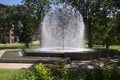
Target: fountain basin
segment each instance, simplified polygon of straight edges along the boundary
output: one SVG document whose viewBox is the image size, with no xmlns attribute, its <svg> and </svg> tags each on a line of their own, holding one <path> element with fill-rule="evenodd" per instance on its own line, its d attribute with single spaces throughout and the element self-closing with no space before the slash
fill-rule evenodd
<svg viewBox="0 0 120 80">
<path fill-rule="evenodd" d="M 57 57 L 53 57 L 51 58 L 52 57 L 47 57 L 33 56 L 25 56 L 22 50 L 7 50 L 1 55 L 0 59 L 0 63 L 46 63 L 44 64 L 52 63 L 56 61 L 62 61 L 66 62 L 70 59 L 68 58 Z"/>
<path fill-rule="evenodd" d="M 40 49 L 42 50 L 38 49 L 40 50 L 34 49 L 24 49 L 23 52 L 24 50 L 24 55 L 27 56 L 35 56 L 39 57 L 37 56 L 42 57 L 52 57 L 50 58 L 55 57 L 61 57 L 65 58 L 68 57 L 72 60 L 84 60 L 95 59 L 105 57 L 112 56 L 120 53 L 118 52 L 117 52 L 113 50 L 114 51 L 108 50 L 97 50 L 87 49 L 83 50 L 83 48 L 81 52 L 81 50 L 75 50 L 77 51 L 73 50 L 67 50 L 69 51 L 65 50 L 54 50 L 56 49 L 52 50 L 50 49 L 46 50 Z"/>
<path fill-rule="evenodd" d="M 62 61 L 77 60 L 88 60 L 95 59 L 106 58 L 110 57 L 108 58 L 112 57 L 110 58 L 116 58 L 118 55 L 118 57 L 120 56 L 120 52 L 115 50 L 105 50 L 107 49 L 99 50 L 95 50 L 87 51 L 90 49 L 88 49 L 85 51 L 75 51 L 77 52 L 73 51 L 75 52 L 71 51 L 73 52 L 62 51 L 60 52 L 59 50 L 59 53 L 51 50 L 48 50 L 51 52 L 45 51 L 42 50 L 42 51 L 34 49 L 24 49 L 22 50 L 16 50 L 8 51 L 10 50 L 5 51 L 1 57 L 0 58 L 0 64 L 1 62 L 10 63 L 8 62 L 17 63 L 36 63 L 40 62 L 45 63 L 51 63 L 55 61 Z M 23 56 L 21 56 L 22 53 Z M 21 54 L 19 54 L 20 52 Z"/>
<path fill-rule="evenodd" d="M 74 48 L 68 47 L 64 47 L 64 49 L 60 47 L 57 47 L 53 48 L 42 48 L 34 49 L 35 52 L 40 52 L 38 51 L 46 53 L 52 53 L 50 52 L 55 53 L 74 53 L 74 52 L 76 53 L 79 52 L 77 53 L 82 52 L 90 51 L 88 52 L 93 51 L 95 51 L 93 49 L 83 48 Z"/>
</svg>

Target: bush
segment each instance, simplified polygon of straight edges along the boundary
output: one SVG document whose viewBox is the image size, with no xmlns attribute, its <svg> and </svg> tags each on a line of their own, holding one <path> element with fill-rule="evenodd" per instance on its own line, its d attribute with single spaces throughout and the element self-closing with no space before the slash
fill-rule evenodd
<svg viewBox="0 0 120 80">
<path fill-rule="evenodd" d="M 68 77 L 68 71 L 65 67 L 65 62 L 59 61 L 56 62 L 49 66 L 50 68 L 50 70 L 53 76 L 54 76 L 54 80 L 69 80 Z"/>
<path fill-rule="evenodd" d="M 53 80 L 54 78 L 51 74 L 50 70 L 41 63 L 37 64 L 35 67 L 35 71 L 37 79 L 38 80 L 38 79 L 41 80 Z"/>
<path fill-rule="evenodd" d="M 21 73 L 21 77 L 14 79 L 17 80 L 120 80 L 120 72 L 118 71 L 116 70 L 118 69 L 111 69 L 111 70 L 106 68 L 104 69 L 87 69 L 71 70 L 67 70 L 65 67 L 65 63 L 63 62 L 56 62 L 52 64 L 47 67 L 41 63 L 40 63 L 36 65 L 35 65 L 34 69 L 30 70 L 26 70 L 22 75 Z M 118 63 L 117 63 L 118 65 L 120 64 Z"/>
<path fill-rule="evenodd" d="M 65 63 L 61 62 L 55 62 L 55 63 L 48 66 L 50 68 L 48 68 L 44 65 L 41 63 L 35 65 L 34 68 L 35 69 L 30 70 L 26 70 L 25 72 L 20 75 L 21 76 L 14 79 L 15 80 L 67 80 L 67 76 L 66 78 L 67 74 L 67 69 L 64 68 Z"/>
<path fill-rule="evenodd" d="M 120 69 L 120 61 L 116 62 L 108 62 L 104 65 L 104 69 Z"/>
<path fill-rule="evenodd" d="M 74 70 L 69 70 L 68 75 L 68 80 L 85 80 L 87 75 L 86 76 L 86 71 L 84 70 L 80 70 L 72 71 Z"/>
</svg>

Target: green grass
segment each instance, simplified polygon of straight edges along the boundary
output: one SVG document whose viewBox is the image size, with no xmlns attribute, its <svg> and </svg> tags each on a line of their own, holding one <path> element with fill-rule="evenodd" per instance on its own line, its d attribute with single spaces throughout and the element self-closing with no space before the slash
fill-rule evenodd
<svg viewBox="0 0 120 80">
<path fill-rule="evenodd" d="M 116 45 L 114 46 L 110 46 L 110 49 L 116 50 L 120 51 L 120 45 Z"/>
<path fill-rule="evenodd" d="M 93 48 L 98 49 L 105 49 L 105 46 L 101 45 L 93 45 Z"/>
<path fill-rule="evenodd" d="M 39 48 L 40 47 L 39 44 L 31 44 L 30 43 L 29 48 Z"/>
<path fill-rule="evenodd" d="M 6 45 L 0 46 L 0 49 L 21 49 L 25 48 L 24 44 L 15 44 L 13 45 Z M 39 44 L 29 44 L 29 48 L 38 48 L 39 46 Z"/>
<path fill-rule="evenodd" d="M 109 49 L 116 50 L 120 51 L 120 45 L 113 45 L 109 47 Z M 105 49 L 105 45 L 103 48 L 103 45 L 94 45 L 93 48 L 96 49 Z"/>
<path fill-rule="evenodd" d="M 25 44 L 17 44 L 13 45 L 8 45 L 0 46 L 0 49 L 21 49 L 25 48 L 24 45 Z M 110 46 L 110 49 L 116 50 L 120 51 L 120 45 L 114 45 Z M 105 49 L 105 45 L 104 47 L 101 45 L 93 45 L 93 48 L 96 49 Z M 39 44 L 31 44 L 30 42 L 29 46 L 30 50 L 32 48 L 38 48 L 39 46 Z"/>
<path fill-rule="evenodd" d="M 19 49 L 24 48 L 24 45 L 22 44 L 17 44 L 13 45 L 6 45 L 0 46 L 0 49 Z"/>
<path fill-rule="evenodd" d="M 14 77 L 19 75 L 22 71 L 23 71 L 25 70 L 12 69 L 0 69 L 0 80 L 13 80 Z"/>
</svg>

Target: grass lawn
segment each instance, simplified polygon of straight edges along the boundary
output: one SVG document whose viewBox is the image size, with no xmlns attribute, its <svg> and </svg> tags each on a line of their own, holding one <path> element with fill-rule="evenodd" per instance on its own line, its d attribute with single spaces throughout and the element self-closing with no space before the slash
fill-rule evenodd
<svg viewBox="0 0 120 80">
<path fill-rule="evenodd" d="M 114 46 L 110 46 L 110 49 L 112 49 L 120 51 L 120 45 L 116 45 Z"/>
<path fill-rule="evenodd" d="M 11 80 L 16 76 L 17 76 L 23 71 L 25 70 L 12 69 L 0 69 L 0 80 Z"/>
<path fill-rule="evenodd" d="M 108 48 L 110 49 L 116 50 L 120 51 L 120 45 L 113 45 Z M 105 45 L 104 47 L 101 45 L 94 45 L 93 48 L 96 49 L 105 49 Z"/>
<path fill-rule="evenodd" d="M 10 44 L 6 45 L 0 46 L 0 49 L 20 49 L 25 48 L 24 45 L 25 44 L 15 44 L 9 45 Z M 38 48 L 39 46 L 39 44 L 29 44 L 29 48 Z"/>
<path fill-rule="evenodd" d="M 25 44 L 16 44 L 12 45 L 6 45 L 0 46 L 0 49 L 20 49 L 25 48 L 24 45 Z M 110 49 L 116 50 L 120 51 L 120 45 L 113 45 L 108 48 Z M 105 49 L 105 45 L 104 47 L 101 45 L 93 45 L 93 48 L 96 49 Z M 40 47 L 39 44 L 29 44 L 29 48 L 39 48 Z"/>
</svg>

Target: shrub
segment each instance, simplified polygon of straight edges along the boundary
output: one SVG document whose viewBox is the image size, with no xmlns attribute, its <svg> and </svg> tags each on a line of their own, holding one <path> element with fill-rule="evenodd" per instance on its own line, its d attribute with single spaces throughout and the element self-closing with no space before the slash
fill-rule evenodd
<svg viewBox="0 0 120 80">
<path fill-rule="evenodd" d="M 64 68 L 65 63 L 61 62 L 54 62 L 56 63 L 49 65 L 51 66 L 47 66 L 50 68 L 48 68 L 44 65 L 41 63 L 35 65 L 34 68 L 35 69 L 29 70 L 25 70 L 25 72 L 20 75 L 20 76 L 15 78 L 14 80 L 67 80 L 67 69 Z"/>
<path fill-rule="evenodd" d="M 66 63 L 62 61 L 57 61 L 51 65 L 50 66 L 50 70 L 53 76 L 54 76 L 54 80 L 69 80 L 68 77 L 68 71 L 65 67 L 65 65 Z"/>
<path fill-rule="evenodd" d="M 53 80 L 54 77 L 52 77 L 50 70 L 41 63 L 40 63 L 36 65 L 35 68 L 36 75 L 38 80 Z"/>
<path fill-rule="evenodd" d="M 30 70 L 26 70 L 23 74 L 22 73 L 20 77 L 15 79 L 16 80 L 120 80 L 120 72 L 116 69 L 106 69 L 108 68 L 102 69 L 97 68 L 95 69 L 87 69 L 71 70 L 67 70 L 65 67 L 65 63 L 63 62 L 58 62 L 60 61 L 56 62 L 50 65 L 47 66 L 49 67 L 47 67 L 41 63 L 35 65 L 34 68 L 35 69 Z M 119 63 L 116 64 L 119 65 Z"/>
<path fill-rule="evenodd" d="M 73 70 L 69 70 L 68 75 L 68 80 L 85 80 L 87 75 L 86 76 L 86 71 L 84 70 L 80 70 L 82 69 L 74 71 Z"/>
<path fill-rule="evenodd" d="M 120 61 L 116 62 L 108 62 L 104 65 L 104 69 L 120 69 Z"/>
</svg>

